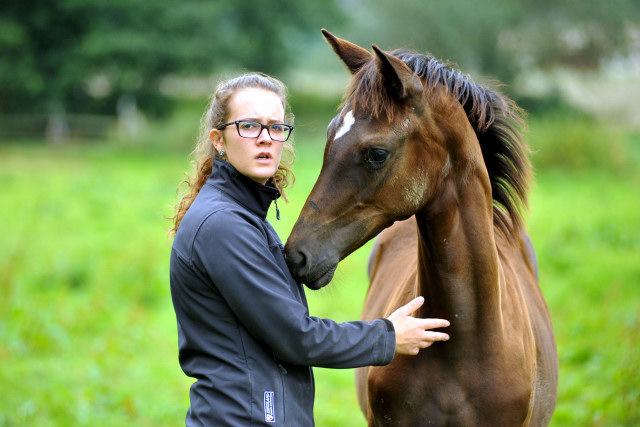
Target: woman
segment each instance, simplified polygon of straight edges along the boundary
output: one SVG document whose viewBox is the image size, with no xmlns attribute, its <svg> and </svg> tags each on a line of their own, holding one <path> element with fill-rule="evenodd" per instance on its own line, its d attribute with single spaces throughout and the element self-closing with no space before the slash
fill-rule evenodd
<svg viewBox="0 0 640 427">
<path fill-rule="evenodd" d="M 173 230 L 175 234 L 170 261 L 171 292 L 178 325 L 180 365 L 186 374 L 198 380 L 191 386 L 186 425 L 229 426 L 270 425 L 312 426 L 314 390 L 312 366 L 342 368 L 389 364 L 396 354 L 416 354 L 436 341 L 449 339 L 447 334 L 425 330 L 449 325 L 445 320 L 413 318 L 409 315 L 422 304 L 420 298 L 399 309 L 387 319 L 339 323 L 310 316 L 302 286 L 294 281 L 287 267 L 282 244 L 266 217 L 270 204 L 280 196 L 292 175 L 289 167 L 294 157 L 290 140 L 292 116 L 287 113 L 286 89 L 282 83 L 266 75 L 251 73 L 220 84 L 202 123 L 202 134 L 195 152 L 197 158 L 195 177 L 187 181 L 188 191 L 177 206 Z"/>
</svg>

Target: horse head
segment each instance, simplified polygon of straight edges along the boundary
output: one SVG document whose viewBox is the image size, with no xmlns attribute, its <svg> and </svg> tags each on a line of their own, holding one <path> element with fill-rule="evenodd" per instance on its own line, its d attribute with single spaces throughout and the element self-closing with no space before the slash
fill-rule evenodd
<svg viewBox="0 0 640 427">
<path fill-rule="evenodd" d="M 426 91 L 423 81 L 405 62 L 373 45 L 373 53 L 352 43 L 338 38 L 323 29 L 324 36 L 353 75 L 342 110 L 329 124 L 321 173 L 306 202 L 286 245 L 287 260 L 296 279 L 313 289 L 319 289 L 330 282 L 338 262 L 396 221 L 407 218 L 425 207 L 438 191 L 451 166 L 447 144 L 454 116 L 465 113 L 460 104 L 434 92 Z M 474 132 L 469 125 L 467 131 Z"/>
</svg>

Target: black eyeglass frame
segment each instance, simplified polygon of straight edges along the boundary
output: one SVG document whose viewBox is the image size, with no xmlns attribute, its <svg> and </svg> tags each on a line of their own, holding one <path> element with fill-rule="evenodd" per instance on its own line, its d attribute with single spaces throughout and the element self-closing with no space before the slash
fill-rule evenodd
<svg viewBox="0 0 640 427">
<path fill-rule="evenodd" d="M 265 125 L 261 123 L 254 120 L 238 120 L 222 124 L 216 127 L 216 129 L 221 130 L 225 128 L 230 125 L 235 124 L 237 132 L 240 137 L 249 139 L 252 138 L 257 138 L 262 132 L 266 128 L 270 138 L 275 141 L 284 142 L 288 140 L 294 128 L 294 126 L 282 123 L 274 123 L 269 125 Z M 255 123 L 261 126 L 260 130 L 255 137 L 247 137 L 240 134 L 239 123 L 246 122 Z M 282 126 L 289 129 L 286 139 L 278 139 L 272 137 L 269 128 L 275 125 Z"/>
</svg>

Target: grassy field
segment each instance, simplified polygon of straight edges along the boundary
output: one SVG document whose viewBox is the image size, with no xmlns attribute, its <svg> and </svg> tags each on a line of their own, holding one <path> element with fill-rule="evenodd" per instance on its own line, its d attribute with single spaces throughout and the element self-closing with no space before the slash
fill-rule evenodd
<svg viewBox="0 0 640 427">
<path fill-rule="evenodd" d="M 185 150 L 130 149 L 116 143 L 80 144 L 58 147 L 37 143 L 0 145 L 0 397 L 0 426 L 59 426 L 92 425 L 127 426 L 170 426 L 183 424 L 191 380 L 183 375 L 178 365 L 176 326 L 168 288 L 168 260 L 170 244 L 165 234 L 177 183 L 188 166 Z M 529 131 L 536 161 L 542 164 L 533 190 L 528 225 L 539 256 L 542 288 L 552 313 L 560 357 L 560 394 L 552 426 L 640 426 L 640 180 L 638 154 L 640 135 L 587 123 L 565 122 L 551 119 L 533 120 Z M 312 314 L 342 321 L 357 319 L 366 289 L 365 263 L 368 246 L 343 261 L 331 286 L 318 292 L 308 292 Z M 316 369 L 317 394 L 316 415 L 317 426 L 365 426 L 354 396 L 353 371 Z M 323 137 L 305 136 L 297 140 L 296 184 L 289 194 L 292 203 L 280 205 L 282 221 L 269 217 L 284 241 L 319 171 Z"/>
</svg>

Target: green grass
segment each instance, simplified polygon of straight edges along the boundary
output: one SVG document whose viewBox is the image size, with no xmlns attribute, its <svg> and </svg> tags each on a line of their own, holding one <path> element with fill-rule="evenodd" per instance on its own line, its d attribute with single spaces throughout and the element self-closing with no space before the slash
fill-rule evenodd
<svg viewBox="0 0 640 427">
<path fill-rule="evenodd" d="M 174 151 L 131 150 L 121 144 L 53 146 L 32 144 L 0 146 L 0 342 L 0 426 L 134 425 L 139 426 L 182 425 L 187 406 L 190 381 L 178 366 L 176 326 L 168 286 L 169 242 L 165 236 L 176 186 L 187 166 L 187 149 Z M 563 163 L 543 166 L 532 194 L 529 228 L 539 255 L 541 284 L 553 316 L 560 358 L 560 394 L 552 426 L 632 426 L 640 424 L 640 335 L 640 183 L 636 166 L 613 167 L 627 172 L 613 173 L 609 167 L 575 165 L 563 172 Z M 358 319 L 367 286 L 365 268 L 368 246 L 343 261 L 331 286 L 318 292 L 308 292 L 312 314 L 341 321 Z M 316 369 L 316 418 L 318 426 L 365 426 L 355 396 L 352 371 Z M 282 221 L 269 216 L 284 241 L 319 171 L 323 138 L 301 134 L 297 138 L 296 184 L 289 193 L 291 204 L 280 203 Z M 530 130 L 539 153 L 548 155 L 539 138 L 553 134 L 548 123 L 534 121 Z M 620 134 L 624 150 L 638 135 Z"/>
<path fill-rule="evenodd" d="M 601 173 L 573 176 L 554 174 L 540 176 L 533 196 L 530 229 L 540 259 L 541 284 L 553 316 L 560 359 L 560 395 L 553 425 L 631 426 L 640 424 L 640 339 L 640 198 L 640 183 L 621 180 Z"/>
</svg>

